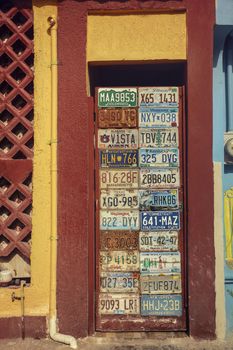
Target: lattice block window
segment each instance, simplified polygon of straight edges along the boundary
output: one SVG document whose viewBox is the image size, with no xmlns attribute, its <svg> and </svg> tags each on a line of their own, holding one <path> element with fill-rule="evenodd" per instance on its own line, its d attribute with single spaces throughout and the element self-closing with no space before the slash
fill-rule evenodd
<svg viewBox="0 0 233 350">
<path fill-rule="evenodd" d="M 0 271 L 4 269 L 10 269 L 14 278 L 30 278 L 31 219 L 32 207 L 32 169 L 33 147 L 33 79 L 34 75 L 33 68 L 34 59 L 33 52 L 33 25 L 31 1 L 27 0 L 9 0 L 0 2 Z"/>
</svg>

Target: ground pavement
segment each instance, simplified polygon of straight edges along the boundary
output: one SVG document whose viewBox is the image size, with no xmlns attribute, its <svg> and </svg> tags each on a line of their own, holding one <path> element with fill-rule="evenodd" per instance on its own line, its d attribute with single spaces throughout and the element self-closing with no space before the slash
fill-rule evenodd
<svg viewBox="0 0 233 350">
<path fill-rule="evenodd" d="M 114 335 L 95 336 L 77 340 L 79 350 L 233 350 L 233 340 L 223 341 L 197 341 L 187 337 L 177 337 L 177 335 L 164 339 L 164 335 L 160 335 L 156 334 L 151 337 L 147 335 L 141 336 L 135 334 L 131 336 L 129 335 L 125 338 L 120 334 Z M 20 339 L 8 339 L 0 340 L 0 350 L 54 350 L 70 350 L 69 346 L 57 343 L 49 339 L 32 339 L 28 338 L 24 340 Z"/>
</svg>

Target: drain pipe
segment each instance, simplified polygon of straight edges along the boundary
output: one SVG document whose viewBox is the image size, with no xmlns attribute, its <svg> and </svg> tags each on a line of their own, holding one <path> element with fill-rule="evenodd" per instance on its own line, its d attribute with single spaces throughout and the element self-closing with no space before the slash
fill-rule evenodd
<svg viewBox="0 0 233 350">
<path fill-rule="evenodd" d="M 48 17 L 49 27 L 49 33 L 51 37 L 51 139 L 50 143 L 51 149 L 51 221 L 50 254 L 50 294 L 49 317 L 49 329 L 50 337 L 55 341 L 67 344 L 73 349 L 77 349 L 77 341 L 73 336 L 62 334 L 57 332 L 57 322 L 56 299 L 56 277 L 57 255 L 57 25 L 55 16 Z"/>
</svg>

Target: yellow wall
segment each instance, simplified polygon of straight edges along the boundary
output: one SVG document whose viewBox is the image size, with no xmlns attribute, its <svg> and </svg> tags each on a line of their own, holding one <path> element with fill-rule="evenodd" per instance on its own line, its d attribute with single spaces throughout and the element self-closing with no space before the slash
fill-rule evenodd
<svg viewBox="0 0 233 350">
<path fill-rule="evenodd" d="M 49 16 L 57 14 L 56 3 L 54 0 L 54 5 L 45 5 L 45 0 L 33 0 L 34 22 L 34 46 L 35 54 L 34 105 L 34 133 L 35 137 L 33 177 L 33 206 L 32 229 L 32 245 L 31 264 L 32 278 L 30 287 L 25 288 L 25 311 L 26 315 L 47 315 L 49 310 L 49 293 L 50 271 L 50 223 L 51 219 L 50 210 L 50 133 L 51 111 L 51 78 L 50 61 L 51 53 L 50 48 L 51 42 L 47 30 L 49 26 L 47 20 Z M 15 316 L 20 315 L 20 301 L 11 302 L 12 289 L 8 289 L 2 288 L 0 294 L 0 317 Z M 20 290 L 14 290 L 18 295 Z"/>
<path fill-rule="evenodd" d="M 186 15 L 183 13 L 157 13 L 155 14 L 132 14 L 124 15 L 120 14 L 110 15 L 111 14 L 101 15 L 94 14 L 88 16 L 87 49 L 87 62 L 99 61 L 144 60 L 159 60 L 168 59 L 175 60 L 186 59 Z"/>
</svg>

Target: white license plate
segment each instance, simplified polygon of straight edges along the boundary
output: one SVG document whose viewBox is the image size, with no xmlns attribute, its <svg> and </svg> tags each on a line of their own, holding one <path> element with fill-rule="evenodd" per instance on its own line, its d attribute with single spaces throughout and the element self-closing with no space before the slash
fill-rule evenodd
<svg viewBox="0 0 233 350">
<path fill-rule="evenodd" d="M 98 132 L 98 148 L 101 149 L 137 149 L 138 147 L 138 130 L 136 129 L 99 129 Z"/>
<path fill-rule="evenodd" d="M 169 276 L 159 276 L 155 275 L 147 276 L 141 276 L 140 283 L 141 289 L 141 293 L 144 294 L 174 294 L 181 293 L 181 275 L 179 274 L 177 275 Z"/>
<path fill-rule="evenodd" d="M 177 251 L 178 249 L 178 232 L 176 231 L 164 231 L 158 232 L 150 231 L 148 232 L 140 232 L 139 235 L 139 246 L 141 251 Z"/>
<path fill-rule="evenodd" d="M 168 148 L 164 149 L 160 148 L 141 148 L 139 151 L 139 166 L 144 167 L 178 167 L 179 165 L 179 150 L 176 148 Z"/>
<path fill-rule="evenodd" d="M 150 108 L 146 107 L 144 108 L 140 108 L 139 113 L 139 128 L 158 128 L 175 127 L 179 125 L 179 121 L 178 108 L 169 108 L 165 109 L 165 108 L 160 109 L 156 108 Z"/>
<path fill-rule="evenodd" d="M 108 210 L 110 211 L 104 210 L 100 210 L 100 229 L 103 230 L 139 230 L 139 211 L 137 210 L 126 211 L 124 210 Z"/>
<path fill-rule="evenodd" d="M 142 87 L 138 89 L 139 103 L 139 107 L 177 107 L 179 104 L 179 92 L 178 87 Z"/>
<path fill-rule="evenodd" d="M 103 271 L 100 276 L 100 292 L 107 292 L 120 293 L 118 292 L 125 293 L 132 292 L 137 293 L 139 290 L 139 274 L 137 273 L 124 273 L 108 272 L 104 273 Z"/>
<path fill-rule="evenodd" d="M 139 147 L 144 148 L 151 147 L 178 147 L 178 130 L 177 128 L 155 129 L 151 129 L 141 128 L 139 131 Z"/>
<path fill-rule="evenodd" d="M 170 253 L 164 252 L 144 252 L 140 253 L 140 272 L 145 275 L 152 274 L 158 274 L 171 273 L 169 274 L 177 273 L 181 273 L 181 266 L 180 253 L 178 252 L 168 252 Z"/>
<path fill-rule="evenodd" d="M 139 271 L 139 252 L 137 251 L 100 251 L 100 269 L 105 272 L 109 271 L 116 272 L 120 272 L 124 271 L 128 272 Z"/>
<path fill-rule="evenodd" d="M 115 189 L 111 190 L 101 190 L 100 199 L 100 205 L 101 209 L 138 209 L 139 207 L 138 192 L 137 190 L 118 189 Z"/>
<path fill-rule="evenodd" d="M 133 170 L 129 169 L 125 170 L 118 169 L 116 170 L 107 170 L 101 169 L 100 172 L 100 188 L 104 189 L 113 188 L 138 188 L 139 176 L 139 172 L 137 169 Z"/>
<path fill-rule="evenodd" d="M 99 299 L 99 313 L 105 315 L 112 315 L 110 314 L 117 315 L 128 315 L 126 314 L 138 315 L 140 312 L 140 302 L 139 295 L 137 294 L 100 294 Z"/>
<path fill-rule="evenodd" d="M 176 188 L 180 186 L 180 177 L 179 168 L 169 168 L 165 169 L 141 169 L 140 172 L 140 187 L 143 188 L 156 188 L 160 189 L 165 188 Z"/>
</svg>

